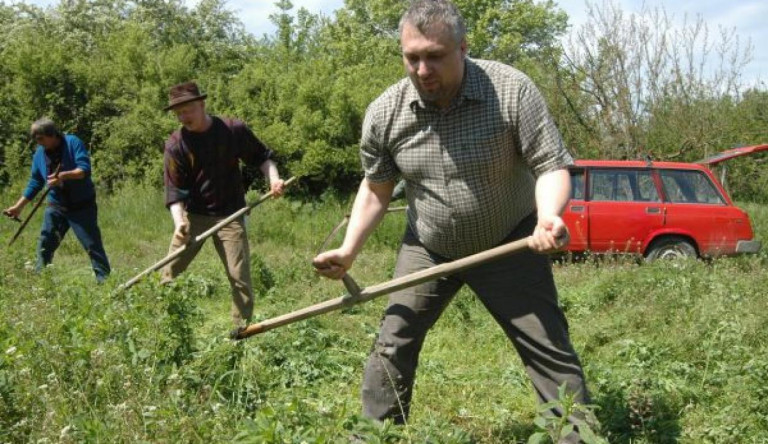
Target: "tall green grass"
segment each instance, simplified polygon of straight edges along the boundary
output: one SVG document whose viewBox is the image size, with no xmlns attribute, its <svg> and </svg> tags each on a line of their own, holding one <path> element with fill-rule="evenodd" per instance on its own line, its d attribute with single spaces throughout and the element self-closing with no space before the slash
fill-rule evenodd
<svg viewBox="0 0 768 444">
<path fill-rule="evenodd" d="M 115 287 L 166 255 L 172 226 L 159 191 L 134 187 L 100 199 L 100 223 L 114 273 L 104 286 L 96 285 L 86 256 L 70 233 L 51 266 L 38 276 L 29 271 L 40 223 L 35 219 L 14 246 L 0 251 L 0 442 L 241 442 L 336 443 L 358 434 L 365 442 L 476 443 L 525 442 L 535 431 L 536 405 L 532 389 L 514 350 L 479 302 L 463 290 L 430 333 L 421 358 L 410 422 L 406 427 L 380 426 L 360 417 L 359 386 L 366 357 L 376 332 L 386 298 L 281 328 L 237 343 L 229 341 L 229 287 L 213 247 L 206 246 L 187 272 L 168 286 L 160 286 L 155 274 L 123 294 Z M 767 442 L 768 420 L 768 329 L 766 252 L 751 257 L 643 265 L 627 260 L 558 264 L 554 270 L 575 343 L 583 361 L 603 435 L 612 443 L 702 442 Z M 344 294 L 342 284 L 316 278 L 310 263 L 324 237 L 349 209 L 348 201 L 329 195 L 312 203 L 287 199 L 265 202 L 248 217 L 258 321 Z M 389 280 L 404 221 L 401 213 L 388 216 L 369 242 L 351 272 L 362 286 Z M 768 239 L 768 207 L 746 204 L 759 238 Z M 7 240 L 17 226 L 5 221 L 0 225 L 0 239 Z"/>
</svg>

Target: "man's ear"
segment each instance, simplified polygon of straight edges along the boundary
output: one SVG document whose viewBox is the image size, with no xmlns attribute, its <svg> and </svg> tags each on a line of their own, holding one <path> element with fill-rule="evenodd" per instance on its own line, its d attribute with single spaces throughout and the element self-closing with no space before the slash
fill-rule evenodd
<svg viewBox="0 0 768 444">
<path fill-rule="evenodd" d="M 468 45 L 466 40 L 466 36 L 465 38 L 463 38 L 460 44 L 460 48 L 462 57 L 466 57 L 468 50 Z"/>
</svg>

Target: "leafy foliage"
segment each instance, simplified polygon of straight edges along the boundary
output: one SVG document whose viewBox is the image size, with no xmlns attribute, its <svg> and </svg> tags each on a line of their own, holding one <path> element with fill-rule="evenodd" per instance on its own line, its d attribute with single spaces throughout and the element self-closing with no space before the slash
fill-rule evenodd
<svg viewBox="0 0 768 444">
<path fill-rule="evenodd" d="M 163 140 L 178 124 L 162 111 L 169 85 L 195 78 L 209 95 L 209 111 L 243 119 L 276 151 L 285 174 L 301 174 L 304 200 L 274 202 L 249 216 L 257 319 L 267 318 L 338 295 L 343 290 L 335 283 L 317 280 L 308 263 L 322 237 L 349 209 L 348 193 L 360 179 L 357 147 L 363 115 L 370 101 L 403 75 L 397 41 L 397 21 L 407 3 L 397 0 L 349 0 L 332 18 L 295 11 L 290 1 L 278 0 L 272 19 L 278 28 L 274 36 L 251 37 L 222 0 L 203 0 L 190 9 L 180 0 L 69 0 L 49 9 L 0 2 L 0 187 L 16 195 L 26 174 L 33 147 L 25 136 L 30 123 L 45 114 L 89 143 L 100 187 L 100 214 L 106 247 L 115 268 L 113 281 L 93 288 L 88 262 L 73 238 L 65 239 L 54 264 L 38 276 L 28 272 L 35 230 L 27 231 L 14 247 L 0 252 L 0 442 L 86 441 L 241 442 L 343 442 L 354 436 L 366 442 L 514 442 L 558 437 L 568 425 L 538 414 L 527 379 L 512 349 L 479 302 L 463 291 L 433 330 L 423 352 L 411 421 L 405 428 L 376 424 L 361 417 L 355 388 L 382 310 L 376 301 L 236 344 L 225 339 L 229 290 L 214 254 L 204 250 L 187 273 L 167 287 L 152 279 L 119 296 L 112 293 L 116 284 L 165 254 L 170 228 L 157 187 L 161 182 Z M 764 381 L 768 377 L 764 301 L 767 254 L 750 257 L 686 263 L 587 262 L 556 267 L 562 298 L 584 364 L 599 424 L 593 429 L 611 442 L 758 442 L 768 426 Z M 594 33 L 598 51 L 591 65 L 556 44 L 565 29 L 565 16 L 553 3 L 524 0 L 457 1 L 467 19 L 471 56 L 498 59 L 519 67 L 538 83 L 568 144 L 578 157 L 635 157 L 648 153 L 659 159 L 695 160 L 731 146 L 767 142 L 768 95 L 761 88 L 721 87 L 695 75 L 692 83 L 660 82 L 652 101 L 641 95 L 598 96 L 599 89 L 625 93 L 632 91 L 610 64 L 648 48 L 639 43 L 622 47 L 619 33 Z M 404 221 L 392 215 L 373 236 L 355 266 L 355 275 L 368 285 L 388 278 Z M 734 197 L 744 200 L 768 202 L 765 156 L 733 161 L 728 178 Z M 768 210 L 760 204 L 747 204 L 759 240 L 768 237 Z M 0 223 L 0 237 L 7 238 L 16 227 Z M 623 22 L 607 20 L 592 30 L 606 30 Z M 554 408 L 576 409 L 564 395 Z M 738 77 L 739 63 L 731 63 L 732 74 Z"/>
<path fill-rule="evenodd" d="M 357 149 L 364 112 L 369 103 L 388 86 L 403 76 L 397 39 L 398 20 L 408 3 L 398 0 L 348 0 L 333 18 L 313 14 L 285 0 L 274 2 L 276 33 L 257 39 L 249 35 L 223 0 L 203 0 L 190 9 L 180 0 L 72 0 L 44 9 L 20 3 L 0 7 L 0 188 L 24 178 L 33 148 L 25 134 L 31 122 L 46 114 L 68 131 L 78 134 L 91 147 L 98 183 L 107 190 L 138 181 L 155 186 L 161 185 L 162 146 L 169 133 L 179 125 L 162 110 L 169 85 L 195 78 L 209 95 L 209 111 L 245 120 L 265 142 L 276 150 L 285 173 L 304 176 L 304 192 L 319 196 L 329 187 L 344 191 L 354 190 L 361 177 Z M 579 157 L 632 158 L 649 154 L 658 159 L 694 160 L 733 145 L 765 142 L 765 92 L 758 89 L 744 91 L 735 80 L 751 52 L 734 44 L 733 33 L 722 33 L 723 41 L 706 41 L 706 28 L 694 21 L 683 38 L 674 37 L 667 18 L 655 11 L 643 11 L 644 16 L 625 16 L 614 4 L 590 5 L 590 21 L 573 46 L 560 47 L 568 19 L 553 1 L 497 0 L 478 2 L 456 0 L 467 21 L 470 55 L 511 63 L 531 76 L 546 96 L 555 119 L 572 151 Z M 693 47 L 711 50 L 717 46 L 731 63 L 711 81 L 699 72 L 685 72 L 684 67 L 698 62 L 684 59 Z M 766 201 L 765 173 L 753 165 L 738 168 L 746 179 L 733 181 L 735 195 Z M 652 50 L 668 46 L 668 54 Z M 657 23 L 655 34 L 647 23 Z"/>
<path fill-rule="evenodd" d="M 96 2 L 76 0 L 46 10 L 26 5 L 0 6 L 9 23 L 4 28 L 0 59 L 4 68 L 0 74 L 0 87 L 6 104 L 2 112 L 13 111 L 4 118 L 0 157 L 15 176 L 22 177 L 31 152 L 25 136 L 30 123 L 44 114 L 52 118 L 66 131 L 78 134 L 91 148 L 101 183 L 110 187 L 124 180 L 148 179 L 158 184 L 158 158 L 164 139 L 175 125 L 161 113 L 168 85 L 192 78 L 206 79 L 232 75 L 240 70 L 253 44 L 240 23 L 216 0 L 204 0 L 191 11 L 178 0 L 133 2 L 121 0 L 101 0 Z"/>
<path fill-rule="evenodd" d="M 534 421 L 536 425 L 541 431 L 532 434 L 528 440 L 528 444 L 542 444 L 546 442 L 557 443 L 565 441 L 575 432 L 577 426 L 580 439 L 587 444 L 607 444 L 607 441 L 596 434 L 592 429 L 600 426 L 593 412 L 595 406 L 583 405 L 575 403 L 573 394 L 567 392 L 565 383 L 558 388 L 558 400 L 542 404 L 538 409 L 539 414 Z M 572 418 L 573 424 L 567 419 Z"/>
<path fill-rule="evenodd" d="M 648 156 L 654 159 L 692 162 L 732 147 L 764 143 L 768 138 L 764 113 L 757 111 L 758 104 L 765 100 L 763 92 L 741 82 L 742 69 L 752 60 L 752 45 L 739 40 L 736 29 L 720 29 L 715 34 L 699 16 L 678 25 L 662 8 L 643 8 L 637 13 L 628 14 L 612 1 L 587 3 L 587 22 L 574 31 L 564 45 L 554 81 L 559 93 L 550 99 L 554 114 L 567 142 L 580 157 L 603 159 L 641 159 Z M 745 181 L 734 187 L 735 195 L 765 202 L 765 192 L 749 186 Z M 751 174 L 749 180 L 764 182 L 764 174 Z"/>
<path fill-rule="evenodd" d="M 35 230 L 24 233 L 13 247 L 0 252 L 0 442 L 73 441 L 254 442 L 348 442 L 352 436 L 371 443 L 478 443 L 523 442 L 559 436 L 569 426 L 547 413 L 551 409 L 566 411 L 588 409 L 600 420 L 589 428 L 612 443 L 711 442 L 761 442 L 766 425 L 766 343 L 764 289 L 768 283 L 766 251 L 750 257 L 680 262 L 588 261 L 554 266 L 561 300 L 571 327 L 571 336 L 584 364 L 593 406 L 574 406 L 565 392 L 556 403 L 538 407 L 523 366 L 501 330 L 476 298 L 463 289 L 432 330 L 421 354 L 412 415 L 407 426 L 379 425 L 359 416 L 358 390 L 365 362 L 385 303 L 379 299 L 342 312 L 330 313 L 235 343 L 228 341 L 230 290 L 214 248 L 204 247 L 187 272 L 165 287 L 155 275 L 120 294 L 115 287 L 165 254 L 172 228 L 159 191 L 148 187 L 122 190 L 100 200 L 101 229 L 115 272 L 104 285 L 95 286 L 88 259 L 72 236 L 66 237 L 52 265 L 38 276 L 24 268 L 33 255 Z M 325 193 L 322 200 L 283 200 L 265 202 L 248 216 L 258 321 L 344 294 L 342 284 L 316 278 L 309 261 L 324 236 L 348 210 L 351 200 Z M 365 287 L 389 279 L 404 223 L 401 213 L 388 215 L 354 265 L 354 276 Z M 746 203 L 759 239 L 768 237 L 768 207 Z M 0 223 L 0 239 L 6 239 L 17 226 Z"/>
</svg>

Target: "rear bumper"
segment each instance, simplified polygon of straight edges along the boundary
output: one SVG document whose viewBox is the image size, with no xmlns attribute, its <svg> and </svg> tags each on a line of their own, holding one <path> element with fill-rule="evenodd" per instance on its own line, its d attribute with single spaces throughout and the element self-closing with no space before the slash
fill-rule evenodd
<svg viewBox="0 0 768 444">
<path fill-rule="evenodd" d="M 757 240 L 752 240 L 746 241 L 742 240 L 737 242 L 736 249 L 736 253 L 756 253 L 760 251 L 761 247 L 761 241 Z"/>
</svg>

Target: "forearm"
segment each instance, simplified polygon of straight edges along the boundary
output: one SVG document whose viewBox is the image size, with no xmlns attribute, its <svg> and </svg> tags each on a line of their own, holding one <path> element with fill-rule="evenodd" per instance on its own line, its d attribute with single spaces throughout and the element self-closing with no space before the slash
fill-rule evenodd
<svg viewBox="0 0 768 444">
<path fill-rule="evenodd" d="M 571 189 L 570 175 L 567 169 L 560 169 L 543 174 L 536 180 L 535 195 L 536 203 L 539 220 L 547 216 L 561 216 L 570 199 Z"/>
<path fill-rule="evenodd" d="M 270 159 L 268 159 L 261 164 L 259 168 L 262 173 L 264 177 L 268 179 L 270 184 L 280 179 L 280 178 L 276 163 Z"/>
<path fill-rule="evenodd" d="M 347 251 L 354 257 L 358 255 L 368 237 L 378 225 L 385 214 L 389 204 L 394 186 L 394 182 L 372 183 L 365 178 L 360 186 L 354 203 L 344 241 L 341 248 Z"/>
<path fill-rule="evenodd" d="M 73 180 L 82 179 L 86 177 L 87 173 L 83 169 L 79 168 L 75 168 L 75 169 L 67 171 L 59 172 L 58 177 L 61 181 Z"/>
<path fill-rule="evenodd" d="M 186 206 L 184 202 L 179 201 L 174 203 L 170 205 L 169 209 L 175 226 L 177 228 L 183 224 L 186 218 L 185 219 Z"/>
<path fill-rule="evenodd" d="M 21 210 L 31 201 L 22 195 L 13 207 L 19 209 L 17 210 Z"/>
<path fill-rule="evenodd" d="M 41 174 L 33 168 L 33 170 L 27 185 L 25 189 L 22 193 L 22 197 L 27 201 L 33 200 L 38 193 L 46 186 L 46 176 Z"/>
</svg>

